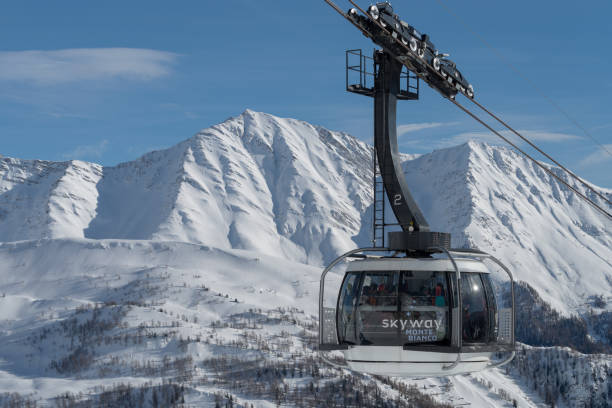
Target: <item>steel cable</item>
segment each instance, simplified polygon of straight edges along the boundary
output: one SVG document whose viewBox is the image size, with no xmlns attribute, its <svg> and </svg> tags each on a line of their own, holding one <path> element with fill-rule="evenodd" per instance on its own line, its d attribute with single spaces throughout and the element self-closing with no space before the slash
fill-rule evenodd
<svg viewBox="0 0 612 408">
<path fill-rule="evenodd" d="M 558 181 L 570 189 L 580 197 L 609 218 L 612 219 L 612 214 L 607 211 L 591 200 L 557 175 L 551 170 L 532 157 L 521 149 L 515 144 L 495 130 L 485 122 L 462 105 L 455 101 L 456 100 L 448 99 L 454 104 L 474 119 L 514 148 Z"/>
<path fill-rule="evenodd" d="M 584 134 L 588 137 L 604 151 L 612 157 L 612 153 L 601 143 L 596 139 L 580 124 L 572 117 L 551 98 L 546 95 L 539 87 L 537 84 L 524 74 L 517 68 L 500 52 L 494 47 L 487 42 L 485 38 L 472 29 L 460 16 L 453 11 L 441 0 L 436 0 L 445 10 L 459 22 L 488 48 L 496 54 L 497 58 L 504 62 L 505 64 L 521 77 L 532 85 L 533 88 L 556 109 L 578 128 L 582 130 Z"/>
<path fill-rule="evenodd" d="M 601 198 L 609 204 L 612 205 L 612 202 L 606 197 L 602 194 L 597 191 L 590 185 L 580 178 L 549 155 L 528 139 L 515 130 L 501 119 L 475 100 L 472 99 L 471 102 L 478 106 L 481 109 L 517 136 L 523 140 L 566 172 L 572 177 L 583 185 Z"/>
</svg>

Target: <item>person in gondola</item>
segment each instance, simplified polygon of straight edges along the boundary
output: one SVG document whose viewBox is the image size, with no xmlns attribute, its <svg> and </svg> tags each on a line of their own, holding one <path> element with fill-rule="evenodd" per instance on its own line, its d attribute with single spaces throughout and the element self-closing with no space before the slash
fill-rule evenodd
<svg viewBox="0 0 612 408">
<path fill-rule="evenodd" d="M 376 290 L 376 294 L 377 300 L 380 305 L 385 305 L 386 297 L 387 293 L 386 292 L 386 287 L 384 283 L 380 283 L 377 288 Z"/>
<path fill-rule="evenodd" d="M 434 305 L 438 307 L 445 307 L 446 303 L 444 295 L 444 290 L 441 283 L 437 283 L 434 293 L 435 297 L 434 298 Z"/>
<path fill-rule="evenodd" d="M 373 285 L 369 285 L 367 288 L 367 293 L 366 291 L 367 297 L 367 304 L 374 306 L 377 304 L 376 291 L 376 287 Z"/>
</svg>

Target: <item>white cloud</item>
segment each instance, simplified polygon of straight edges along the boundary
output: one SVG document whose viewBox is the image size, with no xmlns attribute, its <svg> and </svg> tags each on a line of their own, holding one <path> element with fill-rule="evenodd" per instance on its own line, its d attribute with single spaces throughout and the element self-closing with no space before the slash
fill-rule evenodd
<svg viewBox="0 0 612 408">
<path fill-rule="evenodd" d="M 107 149 L 109 142 L 105 139 L 96 144 L 88 145 L 84 145 L 78 146 L 71 151 L 67 152 L 62 155 L 62 158 L 66 160 L 74 159 L 97 158 L 101 157 L 102 155 Z"/>
<path fill-rule="evenodd" d="M 516 131 L 532 141 L 539 141 L 556 142 L 570 140 L 577 140 L 583 138 L 577 135 L 555 132 L 538 131 L 530 130 L 518 130 Z M 512 133 L 508 131 L 499 132 L 506 136 Z"/>
<path fill-rule="evenodd" d="M 141 80 L 149 80 L 169 74 L 171 66 L 179 55 L 168 52 L 148 49 L 126 48 L 84 48 L 82 49 L 67 49 L 47 51 L 41 51 L 37 50 L 12 52 L 0 51 L 0 80 L 11 81 L 30 81 L 42 84 L 53 84 L 69 82 L 118 78 Z"/>
<path fill-rule="evenodd" d="M 507 143 L 493 133 L 485 131 L 480 132 L 465 132 L 447 138 L 443 138 L 436 143 L 436 147 L 441 148 L 453 146 L 472 140 L 482 141 L 491 144 L 503 144 Z M 516 131 L 532 142 L 560 142 L 570 140 L 577 140 L 582 138 L 578 136 L 564 133 L 527 130 L 522 129 Z M 497 131 L 503 136 L 516 144 L 526 144 L 509 130 Z"/>
<path fill-rule="evenodd" d="M 612 123 L 608 123 L 606 124 L 601 125 L 594 127 L 592 127 L 591 130 L 598 130 L 610 128 L 612 127 Z"/>
<path fill-rule="evenodd" d="M 397 133 L 398 137 L 403 135 L 407 133 L 413 132 L 425 129 L 435 128 L 443 126 L 455 125 L 459 122 L 425 122 L 423 123 L 414 123 L 401 125 L 397 126 Z"/>
<path fill-rule="evenodd" d="M 474 140 L 481 141 L 485 142 L 489 144 L 499 144 L 504 142 L 502 140 L 492 133 L 482 132 L 464 132 L 451 137 L 443 138 L 433 143 L 435 148 L 444 148 L 458 145 L 466 142 L 470 140 Z"/>
<path fill-rule="evenodd" d="M 63 112 L 57 111 L 51 111 L 49 112 L 45 112 L 45 114 L 54 118 L 59 119 L 69 118 L 74 119 L 89 119 L 93 118 L 91 116 L 74 113 Z"/>
<path fill-rule="evenodd" d="M 600 164 L 608 161 L 612 161 L 612 155 L 608 152 L 612 151 L 612 144 L 606 144 L 602 146 L 605 148 L 599 147 L 596 151 L 588 155 L 580 161 L 580 166 L 586 166 Z"/>
</svg>

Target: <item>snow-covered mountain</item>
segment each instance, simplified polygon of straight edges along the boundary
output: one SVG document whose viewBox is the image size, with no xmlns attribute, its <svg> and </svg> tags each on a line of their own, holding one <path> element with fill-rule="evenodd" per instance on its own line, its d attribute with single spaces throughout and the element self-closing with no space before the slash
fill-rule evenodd
<svg viewBox="0 0 612 408">
<path fill-rule="evenodd" d="M 0 158 L 0 241 L 11 241 L 63 237 L 83 237 L 83 232 L 96 213 L 98 193 L 97 185 L 102 175 L 102 166 L 79 161 L 61 162 L 61 163 L 36 160 L 23 160 L 8 158 Z"/>
<path fill-rule="evenodd" d="M 242 115 L 210 128 L 171 148 L 147 154 L 135 161 L 108 168 L 76 161 L 60 163 L 3 159 L 0 163 L 0 241 L 69 237 L 171 240 L 206 244 L 221 248 L 251 249 L 304 262 L 320 264 L 353 245 L 351 238 L 359 232 L 362 214 L 370 202 L 370 150 L 365 144 L 346 134 L 331 131 L 292 119 L 284 119 L 247 110 Z"/>
<path fill-rule="evenodd" d="M 346 133 L 333 132 L 301 121 L 249 111 L 216 125 L 169 149 L 150 153 L 134 161 L 110 167 L 77 161 L 59 163 L 0 158 L 0 242 L 52 238 L 127 239 L 192 242 L 224 249 L 246 249 L 320 266 L 346 250 L 369 244 L 371 218 L 371 149 Z M 519 280 L 524 280 L 537 289 L 543 299 L 565 314 L 583 309 L 590 296 L 612 294 L 612 223 L 530 162 L 506 148 L 471 142 L 456 147 L 435 151 L 403 163 L 410 187 L 434 230 L 452 232 L 454 247 L 476 247 L 496 255 L 511 267 Z M 607 205 L 597 196 L 584 192 L 601 205 Z M 611 190 L 598 189 L 610 197 Z"/>
<path fill-rule="evenodd" d="M 244 394 L 223 367 L 230 363 L 249 369 L 249 357 L 271 366 L 293 361 L 313 370 L 306 377 L 324 388 L 341 374 L 331 369 L 315 369 L 311 351 L 320 266 L 345 250 L 369 245 L 372 192 L 371 148 L 347 134 L 331 131 L 296 120 L 247 111 L 177 145 L 110 168 L 75 160 L 60 163 L 0 157 L 0 344 L 0 407 L 9 399 L 1 393 L 13 389 L 46 400 L 66 391 L 91 391 L 94 386 L 124 382 L 144 387 L 140 395 L 154 406 L 151 379 L 184 378 L 185 363 L 196 380 L 188 381 L 193 405 L 211 405 L 220 389 Z M 406 156 L 404 168 L 411 189 L 434 230 L 452 232 L 455 247 L 472 246 L 492 253 L 509 265 L 517 278 L 532 285 L 544 300 L 563 313 L 585 312 L 597 294 L 612 304 L 612 225 L 553 179 L 509 149 L 473 142 L 419 156 Z M 480 375 L 413 382 L 441 403 L 508 407 L 514 399 L 522 406 L 535 406 L 544 400 L 530 391 L 519 375 L 497 370 Z M 273 406 L 273 389 L 254 387 L 256 406 Z M 402 391 L 401 385 L 374 382 L 391 401 Z M 354 388 L 367 387 L 373 379 L 351 376 Z M 217 361 L 218 355 L 230 355 L 243 360 Z M 583 389 L 569 396 L 576 403 L 585 393 Z M 258 380 L 272 385 L 272 378 L 260 373 Z M 606 356 L 597 366 L 597 373 L 605 372 Z M 298 385 L 287 378 L 278 384 Z M 612 190 L 598 189 L 611 198 Z M 602 199 L 588 195 L 603 206 Z"/>
<path fill-rule="evenodd" d="M 596 210 L 579 199 L 566 187 L 511 149 L 474 142 L 469 142 L 460 146 L 437 151 L 404 163 L 405 174 L 413 188 L 414 195 L 434 230 L 451 232 L 453 247 L 475 247 L 495 255 L 509 266 L 516 278 L 526 282 L 537 290 L 545 301 L 561 312 L 568 313 L 586 309 L 588 298 L 600 294 L 612 302 L 612 222 Z M 604 208 L 611 208 L 602 199 L 553 168 L 564 180 Z M 600 193 L 612 199 L 612 190 L 599 188 Z"/>
</svg>

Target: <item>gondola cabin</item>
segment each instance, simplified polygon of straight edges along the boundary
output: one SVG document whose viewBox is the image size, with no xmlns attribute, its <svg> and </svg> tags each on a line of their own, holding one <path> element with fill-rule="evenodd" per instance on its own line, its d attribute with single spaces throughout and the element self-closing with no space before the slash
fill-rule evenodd
<svg viewBox="0 0 612 408">
<path fill-rule="evenodd" d="M 504 360 L 494 359 L 494 353 L 514 351 L 513 314 L 513 302 L 511 294 L 505 300 L 497 298 L 487 266 L 478 258 L 456 256 L 449 258 L 411 258 L 377 257 L 349 262 L 338 294 L 334 322 L 336 347 L 328 347 L 327 350 L 342 350 L 347 367 L 355 371 L 381 375 L 430 377 L 452 375 L 472 372 L 503 364 Z"/>
</svg>

